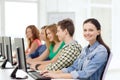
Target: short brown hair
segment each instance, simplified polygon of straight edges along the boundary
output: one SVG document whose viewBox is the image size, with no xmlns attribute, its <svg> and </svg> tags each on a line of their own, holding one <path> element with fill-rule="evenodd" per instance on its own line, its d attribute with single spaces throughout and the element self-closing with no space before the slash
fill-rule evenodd
<svg viewBox="0 0 120 80">
<path fill-rule="evenodd" d="M 62 30 L 68 29 L 66 30 L 68 31 L 70 36 L 73 36 L 75 30 L 73 22 L 71 19 L 67 18 L 68 19 L 65 19 L 61 21 L 58 22 L 58 27 L 59 25 Z"/>
</svg>

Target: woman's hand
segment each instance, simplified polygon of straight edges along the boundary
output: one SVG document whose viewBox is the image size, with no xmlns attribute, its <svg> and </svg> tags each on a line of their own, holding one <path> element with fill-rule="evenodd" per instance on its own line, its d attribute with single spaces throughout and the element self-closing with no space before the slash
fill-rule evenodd
<svg viewBox="0 0 120 80">
<path fill-rule="evenodd" d="M 52 71 L 45 71 L 41 73 L 43 75 L 41 76 L 48 77 L 49 77 L 53 79 L 55 78 L 59 78 L 59 74 L 57 74 Z"/>
<path fill-rule="evenodd" d="M 32 59 L 31 58 L 27 58 L 26 61 L 28 64 L 32 64 Z"/>
<path fill-rule="evenodd" d="M 32 70 L 37 70 L 35 68 L 36 64 L 31 64 L 30 67 Z"/>
<path fill-rule="evenodd" d="M 49 77 L 53 79 L 55 78 L 56 79 L 64 79 L 62 78 L 67 79 L 72 79 L 72 75 L 69 73 L 64 73 L 60 71 L 56 72 L 58 71 L 44 71 L 40 73 L 41 75 L 45 77 Z"/>
<path fill-rule="evenodd" d="M 48 64 L 41 64 L 38 68 L 38 70 L 44 71 L 47 65 Z"/>
<path fill-rule="evenodd" d="M 34 63 L 30 64 L 30 68 L 34 70 L 36 70 L 36 65 L 40 63 L 37 62 L 32 62 Z"/>
</svg>

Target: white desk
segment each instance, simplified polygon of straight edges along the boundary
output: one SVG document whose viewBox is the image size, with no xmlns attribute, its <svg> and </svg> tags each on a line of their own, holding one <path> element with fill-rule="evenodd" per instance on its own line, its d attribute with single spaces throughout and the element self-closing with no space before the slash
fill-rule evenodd
<svg viewBox="0 0 120 80">
<path fill-rule="evenodd" d="M 0 80 L 18 80 L 16 79 L 12 79 L 10 76 L 12 72 L 14 69 L 1 69 L 0 67 Z M 23 71 L 22 70 L 18 70 L 16 74 L 16 77 L 22 77 L 27 75 L 29 77 L 26 79 L 18 79 L 21 80 L 34 80 L 32 77 Z M 79 80 L 77 79 L 51 79 L 54 80 Z M 7 67 L 9 65 L 10 66 L 9 62 L 7 66 L 6 64 Z M 0 66 L 2 63 L 3 62 L 0 62 Z"/>
<path fill-rule="evenodd" d="M 10 76 L 13 70 L 14 69 L 0 69 L 0 80 L 13 80 Z M 26 75 L 29 77 L 25 80 L 35 80 L 33 78 L 28 75 L 28 74 L 21 70 L 18 70 L 16 76 L 21 77 L 25 76 Z M 15 79 L 14 78 L 14 80 L 15 80 Z"/>
<path fill-rule="evenodd" d="M 0 68 L 0 80 L 16 80 L 16 79 L 13 79 L 10 76 L 14 69 L 2 69 Z M 17 77 L 23 77 L 27 75 L 28 77 L 26 80 L 35 80 L 30 76 L 27 73 L 24 72 L 25 71 L 19 70 L 17 71 L 16 75 Z M 6 64 L 6 67 L 13 67 L 10 65 L 10 63 L 8 63 Z M 2 65 L 3 62 L 0 62 L 0 67 Z M 25 80 L 25 79 L 24 80 Z"/>
<path fill-rule="evenodd" d="M 16 79 L 12 79 L 10 76 L 11 72 L 12 74 L 13 69 L 0 69 L 0 80 L 18 80 Z M 28 77 L 29 78 L 23 80 L 33 80 L 34 80 L 34 79 L 23 71 L 18 71 L 17 74 L 19 77 L 22 76 L 23 76 L 27 75 Z M 79 80 L 77 79 L 51 79 L 54 80 Z M 24 79 L 20 79 L 22 80 Z"/>
</svg>

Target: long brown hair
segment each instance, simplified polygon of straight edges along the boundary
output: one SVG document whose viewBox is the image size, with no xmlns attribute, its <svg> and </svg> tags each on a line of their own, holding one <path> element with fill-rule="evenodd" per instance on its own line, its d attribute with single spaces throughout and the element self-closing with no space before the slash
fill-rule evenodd
<svg viewBox="0 0 120 80">
<path fill-rule="evenodd" d="M 31 29 L 33 35 L 32 39 L 33 37 L 33 40 L 37 39 L 41 40 L 40 39 L 39 33 L 40 35 L 39 30 L 40 29 L 36 29 L 38 28 L 34 25 L 31 25 L 27 26 L 25 34 L 26 33 L 27 35 L 27 30 L 28 28 Z M 32 43 L 31 39 L 27 38 L 28 44 L 29 49 L 30 48 Z"/>
</svg>

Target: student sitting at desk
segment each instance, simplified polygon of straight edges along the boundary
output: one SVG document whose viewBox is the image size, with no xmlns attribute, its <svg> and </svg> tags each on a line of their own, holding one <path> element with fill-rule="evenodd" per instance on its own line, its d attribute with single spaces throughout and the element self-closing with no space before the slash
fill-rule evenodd
<svg viewBox="0 0 120 80">
<path fill-rule="evenodd" d="M 35 54 L 37 51 L 39 47 L 40 45 L 41 47 L 41 42 L 39 34 L 39 31 L 35 25 L 29 25 L 28 27 L 27 25 L 26 32 L 26 36 L 28 44 L 28 46 L 25 52 L 26 56 L 28 56 L 32 54 Z M 36 55 L 36 57 L 37 57 L 37 56 Z"/>
<path fill-rule="evenodd" d="M 54 78 L 66 78 L 70 79 L 71 78 L 83 80 L 101 80 L 100 78 L 106 64 L 108 57 L 110 53 L 110 49 L 109 48 L 103 41 L 101 37 L 101 28 L 100 24 L 96 19 L 92 18 L 91 18 L 84 21 L 83 26 L 83 33 L 84 37 L 89 43 L 89 45 L 85 47 L 82 51 L 80 55 L 76 60 L 71 66 L 67 68 L 62 68 L 64 69 L 55 72 L 49 71 L 44 71 L 40 74 L 43 74 L 43 76 Z"/>
<path fill-rule="evenodd" d="M 58 23 L 57 30 L 57 34 L 54 35 L 57 35 L 60 41 L 64 41 L 65 43 L 64 47 L 60 50 L 58 54 L 50 61 L 52 62 L 48 61 L 44 61 L 44 63 L 43 62 L 38 62 L 40 63 L 35 65 L 37 66 L 32 66 L 31 64 L 31 68 L 36 69 L 43 70 L 45 69 L 50 70 L 54 70 L 52 71 L 57 70 L 61 70 L 63 68 L 70 66 L 76 59 L 81 51 L 82 47 L 81 49 L 80 43 L 79 45 L 77 41 L 73 39 L 74 29 L 75 31 L 73 21 L 70 19 L 65 19 L 59 22 Z M 46 62 L 50 62 L 51 63 L 49 63 Z M 46 65 L 45 63 L 46 63 L 47 63 Z"/>
<path fill-rule="evenodd" d="M 52 24 L 50 25 L 49 25 L 45 28 L 46 40 L 45 40 L 47 48 L 43 53 L 43 54 L 38 57 L 34 59 L 29 59 L 28 58 L 27 63 L 33 65 L 39 64 L 39 62 L 47 59 L 48 60 L 49 59 L 49 62 L 46 63 L 50 63 L 51 62 L 50 59 L 51 60 L 55 57 L 65 44 L 63 41 L 59 41 L 58 36 L 56 36 L 57 29 L 57 25 L 56 24 Z"/>
<path fill-rule="evenodd" d="M 34 59 L 40 56 L 46 49 L 46 44 L 45 43 L 46 39 L 45 28 L 48 26 L 43 26 L 40 31 L 40 35 L 41 43 L 42 43 L 33 54 L 30 54 L 29 57 L 33 59 L 34 57 Z"/>
<path fill-rule="evenodd" d="M 41 43 L 39 30 L 37 28 L 35 25 L 31 25 L 27 26 L 27 27 L 25 31 L 26 36 L 28 45 L 26 50 L 25 53 L 28 59 L 29 58 L 35 58 L 42 54 L 45 50 L 46 48 L 46 46 Z M 16 58 L 16 54 L 14 54 L 13 58 Z M 14 61 L 15 63 L 17 62 L 15 61 Z"/>
</svg>

